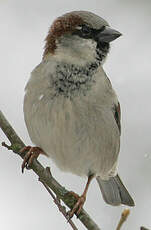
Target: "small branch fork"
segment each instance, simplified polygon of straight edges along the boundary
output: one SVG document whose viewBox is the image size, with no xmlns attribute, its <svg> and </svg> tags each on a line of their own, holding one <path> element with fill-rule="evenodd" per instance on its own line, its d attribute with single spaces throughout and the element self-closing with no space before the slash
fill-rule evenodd
<svg viewBox="0 0 151 230">
<path fill-rule="evenodd" d="M 11 146 L 8 145 L 4 142 L 2 142 L 2 146 L 8 149 L 8 150 L 12 150 Z"/>
<path fill-rule="evenodd" d="M 55 204 L 56 204 L 59 210 L 63 215 L 67 221 L 71 226 L 73 230 L 78 230 L 77 228 L 71 219 L 68 218 L 68 212 L 67 214 L 66 209 L 65 207 L 61 205 L 60 199 L 56 197 L 53 193 L 45 183 L 46 182 L 43 182 L 39 177 L 39 181 L 41 182 L 48 192 L 53 199 Z M 49 173 L 51 174 L 50 169 L 48 166 L 46 169 L 48 172 Z"/>
</svg>

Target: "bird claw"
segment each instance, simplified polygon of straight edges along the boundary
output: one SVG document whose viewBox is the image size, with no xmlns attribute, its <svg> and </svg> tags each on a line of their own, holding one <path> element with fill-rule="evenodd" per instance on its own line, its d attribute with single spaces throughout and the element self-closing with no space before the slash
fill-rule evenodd
<svg viewBox="0 0 151 230">
<path fill-rule="evenodd" d="M 77 201 L 72 209 L 67 213 L 68 221 L 72 218 L 75 213 L 77 216 L 78 217 L 81 211 L 81 209 L 82 209 L 86 199 L 86 196 L 84 194 L 80 196 L 77 194 L 73 192 L 70 192 L 70 194 L 71 194 L 75 197 Z"/>
<path fill-rule="evenodd" d="M 25 168 L 28 169 L 30 169 L 30 167 L 32 163 L 35 158 L 38 159 L 36 158 L 40 155 L 39 154 L 43 153 L 43 150 L 41 148 L 37 147 L 25 146 L 24 148 L 20 150 L 20 153 L 23 153 L 27 151 L 27 153 L 26 153 L 21 167 L 22 169 L 22 173 L 23 173 Z"/>
</svg>

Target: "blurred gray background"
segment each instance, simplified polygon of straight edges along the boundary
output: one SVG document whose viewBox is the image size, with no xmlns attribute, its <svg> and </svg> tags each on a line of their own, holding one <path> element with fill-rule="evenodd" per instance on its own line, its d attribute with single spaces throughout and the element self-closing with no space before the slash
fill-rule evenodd
<svg viewBox="0 0 151 230">
<path fill-rule="evenodd" d="M 31 144 L 24 122 L 22 107 L 23 107 L 24 88 L 32 70 L 41 61 L 44 44 L 44 39 L 47 33 L 49 27 L 54 19 L 68 11 L 77 10 L 86 10 L 91 11 L 103 17 L 116 29 L 124 35 L 113 43 L 111 51 L 104 68 L 118 94 L 122 110 L 122 131 L 121 152 L 119 162 L 119 171 L 123 180 L 136 203 L 136 207 L 131 209 L 131 214 L 122 229 L 130 229 L 137 230 L 142 225 L 151 228 L 151 121 L 151 107 L 150 103 L 151 99 L 151 10 L 151 0 L 95 0 L 91 1 L 71 0 L 53 1 L 43 0 L 39 1 L 35 0 L 26 1 L 16 0 L 0 0 L 0 58 L 1 62 L 0 69 L 0 108 L 14 127 L 26 144 Z M 71 229 L 57 209 L 49 196 L 32 171 L 26 171 L 23 176 L 21 173 L 21 159 L 4 148 L 0 147 L 0 229 L 6 230 L 45 229 L 57 229 L 66 230 Z M 88 194 L 85 208 L 102 229 L 108 230 L 115 229 L 116 226 L 124 207 L 112 207 L 105 204 L 101 196 L 99 189 L 94 179 L 91 185 Z M 51 171 L 56 178 L 69 189 L 81 194 L 86 181 L 86 179 L 63 173 L 57 169 L 50 159 L 40 156 L 39 159 L 45 166 L 51 166 Z M 0 130 L 0 142 L 4 141 L 8 142 L 6 138 Z M 74 220 L 80 230 L 84 228 L 75 217 Z"/>
</svg>

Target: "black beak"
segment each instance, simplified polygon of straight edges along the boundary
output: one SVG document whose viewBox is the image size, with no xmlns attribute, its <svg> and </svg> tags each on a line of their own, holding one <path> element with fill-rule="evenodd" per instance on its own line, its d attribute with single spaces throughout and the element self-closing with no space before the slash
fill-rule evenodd
<svg viewBox="0 0 151 230">
<path fill-rule="evenodd" d="M 108 26 L 106 26 L 103 31 L 101 30 L 96 36 L 96 40 L 100 42 L 104 42 L 108 43 L 111 42 L 116 39 L 122 35 L 121 33 L 115 30 Z"/>
</svg>

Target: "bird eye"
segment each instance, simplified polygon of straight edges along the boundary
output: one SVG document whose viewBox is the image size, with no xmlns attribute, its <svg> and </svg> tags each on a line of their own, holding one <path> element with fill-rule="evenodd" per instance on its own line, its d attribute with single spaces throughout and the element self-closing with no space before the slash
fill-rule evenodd
<svg viewBox="0 0 151 230">
<path fill-rule="evenodd" d="M 81 31 L 83 35 L 90 35 L 91 34 L 91 30 L 88 26 L 84 25 L 82 25 Z"/>
<path fill-rule="evenodd" d="M 106 26 L 102 26 L 99 31 L 99 32 L 103 32 L 105 30 Z"/>
</svg>

